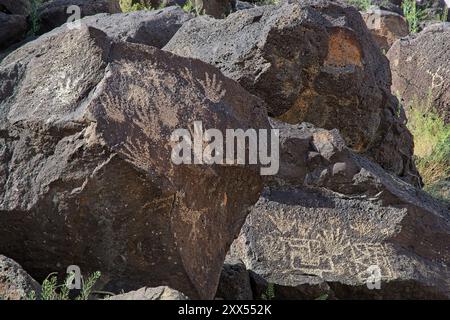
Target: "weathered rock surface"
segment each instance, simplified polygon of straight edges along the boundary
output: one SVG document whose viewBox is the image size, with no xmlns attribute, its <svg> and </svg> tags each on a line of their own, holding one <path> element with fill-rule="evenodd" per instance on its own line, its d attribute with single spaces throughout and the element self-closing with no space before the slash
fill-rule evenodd
<svg viewBox="0 0 450 320">
<path fill-rule="evenodd" d="M 268 186 L 248 217 L 239 237 L 232 246 L 231 256 L 242 259 L 248 269 L 270 282 L 282 287 L 295 287 L 303 283 L 305 275 L 315 275 L 327 282 L 336 298 L 429 299 L 450 297 L 450 211 L 427 195 L 384 171 L 379 166 L 348 150 L 338 132 L 318 129 L 306 124 L 293 126 L 277 123 L 277 127 L 281 128 L 281 168 L 279 176 L 267 182 Z M 381 289 L 368 290 L 367 281 L 373 283 L 379 270 L 381 279 Z M 296 182 L 290 174 L 295 168 L 299 171 Z M 304 156 L 299 158 L 299 149 Z"/>
<path fill-rule="evenodd" d="M 79 6 L 81 17 L 95 15 L 101 13 L 120 13 L 121 9 L 119 4 L 119 0 L 53 0 L 43 4 L 38 8 L 37 13 L 39 19 L 40 33 L 45 33 L 67 22 L 69 18 L 75 13 L 71 11 L 67 13 L 67 11 L 70 6 Z"/>
<path fill-rule="evenodd" d="M 148 11 L 143 10 L 127 13 L 108 14 L 106 13 L 85 17 L 79 21 L 83 25 L 93 27 L 106 33 L 112 39 L 144 44 L 160 48 L 167 44 L 173 36 L 183 24 L 193 17 L 193 15 L 185 12 L 179 7 L 172 6 L 164 9 Z M 68 28 L 68 24 L 65 24 L 60 27 L 53 30 L 51 34 L 63 32 Z"/>
<path fill-rule="evenodd" d="M 450 67 L 448 62 L 450 61 L 450 23 L 442 23 L 433 25 L 419 33 L 397 41 L 388 52 L 387 55 L 390 61 L 392 72 L 392 91 L 400 96 L 407 106 L 423 105 L 426 106 L 430 105 L 436 109 L 444 118 L 447 123 L 450 123 Z"/>
<path fill-rule="evenodd" d="M 405 19 L 400 15 L 393 12 L 382 10 L 369 10 L 362 13 L 363 18 L 367 26 L 379 47 L 386 52 L 387 52 L 394 42 L 399 39 L 408 35 L 409 33 L 408 25 Z"/>
<path fill-rule="evenodd" d="M 104 300 L 188 300 L 189 298 L 182 293 L 176 290 L 170 288 L 166 286 L 159 286 L 161 287 L 152 288 L 144 287 L 138 290 L 126 293 L 113 296 Z"/>
<path fill-rule="evenodd" d="M 236 9 L 236 0 L 193 0 L 196 9 L 198 13 L 209 15 L 216 18 L 224 18 Z"/>
<path fill-rule="evenodd" d="M 242 261 L 230 258 L 232 259 L 226 259 L 222 270 L 216 295 L 216 298 L 227 300 L 253 300 L 253 295 L 252 290 L 250 282 L 250 277 L 248 272 L 245 266 Z"/>
<path fill-rule="evenodd" d="M 21 15 L 16 15 L 6 14 L 0 11 L 0 50 L 5 49 L 11 45 L 22 40 L 25 36 L 28 28 L 27 24 L 26 17 Z"/>
<path fill-rule="evenodd" d="M 412 138 L 405 125 L 405 115 L 397 100 L 390 92 L 391 81 L 388 61 L 377 47 L 357 10 L 337 3 L 318 1 L 304 1 L 278 6 L 265 6 L 234 13 L 222 21 L 203 16 L 190 20 L 180 29 L 164 49 L 183 56 L 197 58 L 220 68 L 224 74 L 237 81 L 252 93 L 264 99 L 268 104 L 269 114 L 291 124 L 306 121 L 327 129 L 339 128 L 348 146 L 357 152 L 367 154 L 386 169 L 408 181 L 418 183 L 418 174 L 412 161 L 413 147 Z"/>
<path fill-rule="evenodd" d="M 77 264 L 84 273 L 102 271 L 101 285 L 108 291 L 135 290 L 144 286 L 167 285 L 193 298 L 213 298 L 225 256 L 232 241 L 237 235 L 250 207 L 257 201 L 262 185 L 259 170 L 256 165 L 176 165 L 170 160 L 173 144 L 170 140 L 171 133 L 178 128 L 192 129 L 193 121 L 201 120 L 205 128 L 215 128 L 224 132 L 230 128 L 269 128 L 264 104 L 261 100 L 247 93 L 240 85 L 225 77 L 215 68 L 197 60 L 179 57 L 152 47 L 124 42 L 113 42 L 102 32 L 93 28 L 82 28 L 41 38 L 27 44 L 6 57 L 0 65 L 0 251 L 19 262 L 39 281 L 53 271 L 64 271 L 68 265 Z"/>
<path fill-rule="evenodd" d="M 25 271 L 22 268 L 18 263 L 0 254 L 0 300 L 25 300 L 31 297 L 33 291 L 37 296 L 40 291 L 40 285 Z"/>
<path fill-rule="evenodd" d="M 3 12 L 9 14 L 21 15 L 26 16 L 30 14 L 31 8 L 31 4 L 30 0 L 0 0 L 0 12 Z"/>
</svg>

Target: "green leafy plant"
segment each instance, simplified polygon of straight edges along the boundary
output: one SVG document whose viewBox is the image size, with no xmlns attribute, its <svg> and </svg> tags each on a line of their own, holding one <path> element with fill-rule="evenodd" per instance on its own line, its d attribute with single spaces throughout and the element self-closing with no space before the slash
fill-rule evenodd
<svg viewBox="0 0 450 320">
<path fill-rule="evenodd" d="M 351 6 L 352 5 L 359 9 L 357 10 L 363 11 L 367 11 L 372 5 L 372 4 L 371 0 L 348 0 L 348 2 Z"/>
<path fill-rule="evenodd" d="M 275 287 L 273 283 L 268 283 L 267 287 L 265 291 L 261 296 L 261 299 L 264 300 L 273 300 L 275 297 Z"/>
<path fill-rule="evenodd" d="M 322 294 L 322 295 L 315 299 L 316 300 L 327 300 L 328 298 L 328 294 Z"/>
<path fill-rule="evenodd" d="M 416 0 L 403 0 L 402 4 L 402 8 L 405 18 L 408 22 L 409 30 L 412 33 L 416 33 L 420 31 L 419 29 L 419 25 L 421 21 L 425 19 L 425 11 L 421 9 L 420 10 L 417 6 Z"/>
<path fill-rule="evenodd" d="M 68 284 L 72 282 L 75 276 L 73 273 L 68 275 L 65 280 L 63 284 L 59 285 L 58 286 L 57 273 L 50 273 L 42 283 L 40 295 L 38 296 L 33 290 L 28 296 L 28 300 L 70 300 L 70 290 Z M 102 274 L 98 271 L 92 274 L 88 277 L 86 281 L 82 281 L 82 286 L 81 290 L 79 294 L 74 300 L 88 300 L 92 292 L 93 287 Z"/>
<path fill-rule="evenodd" d="M 183 10 L 188 13 L 195 12 L 195 6 L 193 2 L 191 1 L 193 0 L 188 0 L 182 7 Z"/>
</svg>

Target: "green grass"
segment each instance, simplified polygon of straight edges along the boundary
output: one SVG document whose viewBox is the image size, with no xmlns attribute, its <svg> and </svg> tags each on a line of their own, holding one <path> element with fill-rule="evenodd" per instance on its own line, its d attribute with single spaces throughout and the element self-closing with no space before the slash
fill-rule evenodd
<svg viewBox="0 0 450 320">
<path fill-rule="evenodd" d="M 31 300 L 70 300 L 70 290 L 67 285 L 69 283 L 73 280 L 73 274 L 69 274 L 63 284 L 58 285 L 57 280 L 57 273 L 51 273 L 43 282 L 41 287 L 41 291 L 39 295 L 38 295 L 33 291 L 29 294 L 28 299 Z M 75 297 L 75 300 L 88 300 L 92 292 L 93 287 L 102 274 L 98 271 L 90 275 L 87 280 L 82 282 L 82 287 L 78 296 Z"/>
<path fill-rule="evenodd" d="M 348 0 L 347 2 L 351 5 L 352 5 L 359 9 L 357 10 L 363 11 L 367 11 L 372 5 L 372 4 L 371 0 Z"/>
<path fill-rule="evenodd" d="M 414 138 L 414 155 L 417 168 L 422 177 L 424 184 L 424 190 L 428 192 L 435 197 L 450 202 L 450 125 L 446 124 L 443 119 L 439 116 L 429 102 L 421 104 L 416 103 L 409 106 L 407 110 L 408 116 L 408 127 Z"/>
</svg>

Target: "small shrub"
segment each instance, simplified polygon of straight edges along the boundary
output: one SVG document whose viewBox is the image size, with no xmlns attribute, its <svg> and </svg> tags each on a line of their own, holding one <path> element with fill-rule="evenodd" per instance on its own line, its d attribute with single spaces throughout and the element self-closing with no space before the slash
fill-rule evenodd
<svg viewBox="0 0 450 320">
<path fill-rule="evenodd" d="M 119 2 L 122 12 L 131 12 L 143 10 L 149 10 L 147 11 L 154 10 L 164 8 L 165 4 L 161 4 L 157 7 L 153 7 L 152 5 L 146 4 L 146 2 L 142 0 L 120 0 Z"/>
<path fill-rule="evenodd" d="M 31 7 L 30 16 L 29 16 L 31 27 L 30 25 L 29 35 L 33 36 L 37 34 L 40 28 L 40 22 L 39 17 L 37 11 L 39 6 L 42 4 L 43 0 L 32 0 L 30 1 Z"/>
<path fill-rule="evenodd" d="M 65 282 L 61 285 L 57 285 L 57 273 L 50 273 L 47 277 L 43 282 L 41 287 L 41 291 L 39 297 L 37 296 L 36 292 L 32 291 L 28 296 L 28 300 L 70 300 L 70 290 L 67 283 L 71 283 L 73 279 L 74 274 L 69 274 L 66 278 Z M 81 290 L 79 295 L 74 300 L 88 300 L 92 292 L 93 287 L 102 274 L 98 271 L 90 275 L 85 282 L 83 280 Z"/>
<path fill-rule="evenodd" d="M 182 8 L 185 12 L 190 13 L 196 12 L 195 11 L 195 6 L 192 0 L 188 0 L 183 6 Z"/>
<path fill-rule="evenodd" d="M 367 11 L 372 5 L 372 4 L 371 0 L 348 0 L 347 2 L 351 5 L 352 5 L 359 9 L 357 10 L 363 11 Z"/>
<path fill-rule="evenodd" d="M 409 30 L 412 33 L 416 33 L 420 31 L 419 28 L 419 23 L 423 20 L 425 19 L 425 11 L 418 8 L 416 2 L 416 0 L 404 0 L 402 3 L 402 8 L 405 18 L 408 22 Z"/>
<path fill-rule="evenodd" d="M 265 291 L 261 296 L 261 299 L 264 300 L 273 300 L 275 297 L 275 287 L 273 283 L 268 283 L 268 285 Z"/>
<path fill-rule="evenodd" d="M 417 168 L 423 179 L 424 185 L 424 190 L 428 192 L 432 195 L 443 200 L 450 201 L 450 179 L 450 125 L 446 124 L 433 108 L 431 102 L 431 98 L 425 103 L 415 103 L 409 106 L 408 111 L 408 127 L 414 138 L 414 155 Z"/>
</svg>

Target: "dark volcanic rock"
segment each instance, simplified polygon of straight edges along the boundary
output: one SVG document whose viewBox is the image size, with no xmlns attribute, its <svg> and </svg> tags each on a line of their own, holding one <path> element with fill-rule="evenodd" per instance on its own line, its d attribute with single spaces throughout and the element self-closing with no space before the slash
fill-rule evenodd
<svg viewBox="0 0 450 320">
<path fill-rule="evenodd" d="M 264 99 L 268 104 L 269 114 L 291 124 L 306 121 L 327 129 L 339 128 L 348 146 L 357 152 L 367 154 L 385 168 L 406 180 L 418 184 L 418 174 L 412 161 L 413 147 L 412 137 L 405 125 L 405 115 L 397 100 L 390 92 L 391 81 L 388 61 L 377 47 L 359 13 L 356 9 L 335 3 L 317 0 L 298 2 L 281 6 L 264 6 L 237 12 L 222 21 L 203 16 L 191 20 L 181 28 L 164 49 L 183 56 L 197 58 L 220 68 L 224 74 L 237 81 L 252 93 Z"/>
<path fill-rule="evenodd" d="M 36 296 L 39 295 L 40 290 L 40 286 L 27 272 L 23 270 L 21 266 L 14 261 L 0 254 L 0 300 L 25 300 L 31 297 L 34 291 Z"/>
<path fill-rule="evenodd" d="M 347 149 L 337 131 L 318 129 L 306 124 L 295 126 L 277 124 L 281 129 L 281 168 L 292 167 L 288 170 L 281 170 L 277 179 L 266 182 L 268 186 L 248 217 L 239 237 L 232 246 L 231 256 L 242 259 L 247 268 L 267 281 L 278 286 L 294 288 L 303 283 L 305 275 L 315 275 L 327 282 L 337 298 L 427 299 L 434 298 L 450 298 L 450 212 L 426 194 L 384 171 L 377 165 Z M 292 168 L 297 166 L 303 177 L 297 177 L 297 183 L 289 179 Z M 369 290 L 367 282 L 374 283 L 379 272 L 381 289 Z M 304 157 L 300 160 L 296 155 L 298 148 L 303 148 Z"/>
<path fill-rule="evenodd" d="M 22 40 L 25 36 L 28 28 L 27 24 L 26 17 L 21 15 L 14 15 L 6 14 L 0 11 L 0 50 L 5 49 L 11 45 Z"/>
<path fill-rule="evenodd" d="M 32 6 L 31 5 L 31 1 L 29 0 L 0 0 L 0 12 L 3 12 L 9 14 L 14 14 L 26 16 L 30 14 Z"/>
<path fill-rule="evenodd" d="M 185 12 L 179 7 L 172 6 L 165 9 L 148 11 L 144 10 L 127 13 L 107 14 L 100 14 L 93 16 L 86 17 L 80 20 L 81 24 L 99 29 L 106 33 L 112 39 L 144 44 L 156 47 L 161 48 L 168 42 L 183 24 L 194 16 Z M 53 30 L 51 33 L 57 33 L 66 30 L 69 25 L 65 24 L 60 27 Z"/>
<path fill-rule="evenodd" d="M 409 33 L 408 24 L 405 19 L 400 15 L 389 11 L 381 10 L 369 10 L 362 13 L 363 18 L 367 26 L 379 47 L 386 52 L 387 52 L 394 42 L 400 38 L 407 36 Z"/>
<path fill-rule="evenodd" d="M 54 0 L 47 2 L 40 6 L 37 11 L 40 26 L 39 33 L 45 33 L 67 22 L 69 18 L 73 15 L 73 12 L 67 12 L 67 9 L 71 6 L 79 6 L 81 17 L 95 15 L 101 13 L 120 13 L 121 9 L 119 4 L 119 0 Z"/>
<path fill-rule="evenodd" d="M 259 170 L 256 165 L 175 165 L 171 160 L 172 143 L 170 137 L 175 128 L 191 129 L 194 121 L 201 120 L 205 128 L 215 128 L 224 132 L 229 128 L 269 128 L 263 102 L 245 91 L 240 85 L 222 75 L 217 69 L 197 60 L 179 57 L 152 47 L 124 42 L 113 42 L 98 29 L 84 27 L 41 38 L 27 44 L 6 57 L 0 65 L 0 251 L 18 261 L 35 277 L 41 279 L 51 272 L 64 270 L 68 265 L 77 264 L 85 274 L 98 270 L 102 272 L 101 285 L 107 290 L 135 290 L 144 286 L 167 285 L 193 298 L 213 298 L 215 293 L 224 259 L 230 244 L 237 235 L 250 207 L 257 201 L 262 185 Z"/>
<path fill-rule="evenodd" d="M 430 26 L 418 34 L 397 41 L 388 52 L 387 56 L 390 60 L 393 80 L 392 85 L 392 91 L 400 96 L 406 105 L 414 107 L 418 105 L 432 106 L 442 115 L 447 123 L 450 123 L 450 68 L 449 64 L 450 58 L 450 23 L 442 23 Z"/>
<path fill-rule="evenodd" d="M 253 298 L 252 288 L 251 287 L 249 274 L 241 260 L 232 259 L 226 259 L 222 270 L 216 295 L 216 298 L 227 300 L 252 300 Z"/>
</svg>

